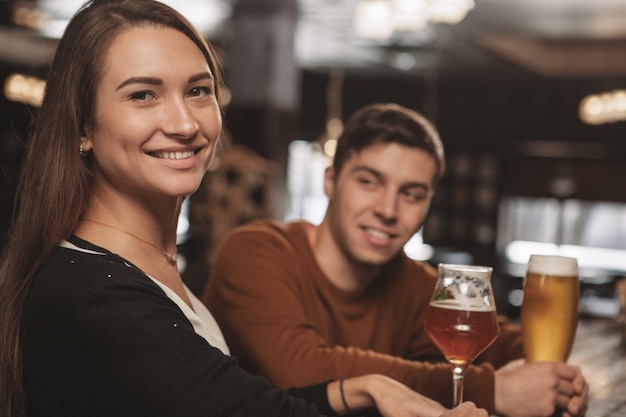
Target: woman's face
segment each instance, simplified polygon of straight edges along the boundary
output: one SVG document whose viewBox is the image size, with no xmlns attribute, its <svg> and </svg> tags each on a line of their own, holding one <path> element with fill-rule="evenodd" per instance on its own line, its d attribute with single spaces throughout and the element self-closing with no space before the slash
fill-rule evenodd
<svg viewBox="0 0 626 417">
<path fill-rule="evenodd" d="M 215 95 L 213 75 L 201 50 L 181 32 L 170 28 L 140 27 L 119 34 L 113 41 L 104 62 L 103 74 L 96 91 L 96 124 L 83 138 L 85 151 L 92 151 L 95 159 L 95 180 L 97 185 L 123 195 L 152 197 L 163 196 L 179 197 L 189 195 L 197 189 L 208 167 L 221 131 L 221 114 Z"/>
</svg>

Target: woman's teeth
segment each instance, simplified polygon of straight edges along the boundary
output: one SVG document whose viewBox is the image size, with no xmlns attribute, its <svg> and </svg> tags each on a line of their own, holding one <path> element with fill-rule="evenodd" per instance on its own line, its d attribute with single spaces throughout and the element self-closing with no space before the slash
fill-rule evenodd
<svg viewBox="0 0 626 417">
<path fill-rule="evenodd" d="M 193 151 L 179 151 L 175 152 L 158 152 L 153 154 L 155 157 L 163 159 L 170 159 L 177 160 L 186 159 L 191 157 L 195 154 L 194 153 Z"/>
</svg>

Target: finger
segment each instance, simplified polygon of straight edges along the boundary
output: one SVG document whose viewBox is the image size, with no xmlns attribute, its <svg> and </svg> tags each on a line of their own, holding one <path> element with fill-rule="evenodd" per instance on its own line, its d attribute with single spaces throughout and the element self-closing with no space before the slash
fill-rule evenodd
<svg viewBox="0 0 626 417">
<path fill-rule="evenodd" d="M 575 415 L 581 416 L 585 414 L 589 404 L 589 385 L 585 382 L 583 386 L 582 392 L 576 392 L 570 400 L 570 405 L 569 410 Z"/>
<path fill-rule="evenodd" d="M 585 415 L 588 406 L 588 402 L 586 398 L 575 396 L 570 399 L 569 406 L 565 409 L 573 416 L 581 416 Z"/>
<path fill-rule="evenodd" d="M 461 416 L 470 415 L 476 417 L 488 417 L 488 414 L 486 410 L 478 408 L 476 406 L 473 402 L 467 401 L 462 403 L 457 407 L 454 410 L 459 412 Z"/>
<path fill-rule="evenodd" d="M 588 391 L 588 385 L 585 379 L 582 374 L 583 373 L 579 373 L 573 382 L 574 389 L 575 389 L 577 393 L 581 394 L 584 392 Z"/>
<path fill-rule="evenodd" d="M 556 403 L 557 407 L 563 410 L 567 410 L 569 411 L 571 403 L 572 397 L 568 395 L 566 395 L 559 393 L 557 396 Z"/>
<path fill-rule="evenodd" d="M 563 379 L 559 379 L 557 387 L 557 394 L 560 395 L 566 396 L 568 398 L 572 397 L 576 392 L 572 382 L 568 380 Z"/>
<path fill-rule="evenodd" d="M 588 408 L 586 405 L 585 406 L 575 411 L 573 410 L 563 410 L 562 415 L 562 417 L 582 417 L 586 415 Z"/>
<path fill-rule="evenodd" d="M 570 381 L 574 381 L 578 377 L 582 378 L 582 375 L 580 371 L 577 367 L 573 367 L 561 362 L 557 362 L 559 363 L 555 363 L 555 368 L 556 372 L 559 377 Z"/>
</svg>

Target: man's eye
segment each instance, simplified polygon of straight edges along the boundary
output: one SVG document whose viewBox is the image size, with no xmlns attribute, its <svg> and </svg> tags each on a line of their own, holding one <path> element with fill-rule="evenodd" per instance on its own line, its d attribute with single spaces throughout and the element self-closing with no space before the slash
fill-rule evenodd
<svg viewBox="0 0 626 417">
<path fill-rule="evenodd" d="M 411 201 L 417 202 L 425 200 L 428 194 L 422 191 L 405 191 L 404 194 L 407 198 Z"/>
</svg>

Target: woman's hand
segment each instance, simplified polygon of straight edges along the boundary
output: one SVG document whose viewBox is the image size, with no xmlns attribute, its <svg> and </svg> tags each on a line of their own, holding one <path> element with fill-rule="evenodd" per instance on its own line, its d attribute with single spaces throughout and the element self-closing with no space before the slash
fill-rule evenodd
<svg viewBox="0 0 626 417">
<path fill-rule="evenodd" d="M 451 410 L 446 411 L 441 417 L 488 417 L 488 413 L 485 409 L 477 408 L 473 402 L 463 402 L 458 406 Z"/>
<path fill-rule="evenodd" d="M 343 380 L 343 393 L 346 403 L 352 412 L 375 407 L 383 417 L 487 417 L 488 413 L 482 409 L 478 409 L 473 403 L 467 402 L 452 410 L 448 410 L 439 403 L 416 392 L 401 383 L 383 375 L 373 374 Z M 336 381 L 328 385 L 328 396 L 331 407 L 339 414 L 344 414 L 348 413 L 341 398 L 340 383 Z"/>
</svg>

